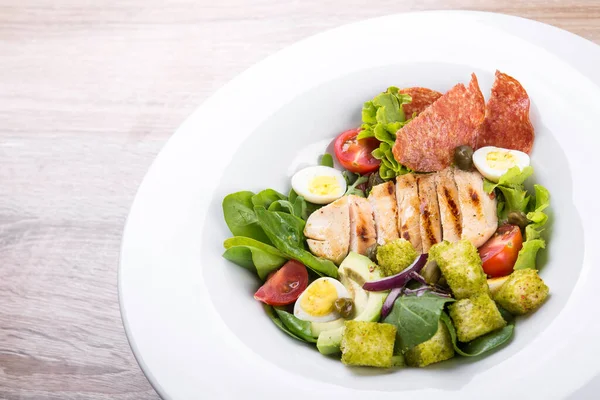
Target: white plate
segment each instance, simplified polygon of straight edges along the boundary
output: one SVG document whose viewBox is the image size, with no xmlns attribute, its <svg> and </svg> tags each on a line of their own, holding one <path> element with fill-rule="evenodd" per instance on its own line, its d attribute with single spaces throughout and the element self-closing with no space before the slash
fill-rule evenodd
<svg viewBox="0 0 600 400">
<path fill-rule="evenodd" d="M 535 22 L 501 15 L 467 12 L 426 12 L 390 16 L 344 26 L 301 41 L 247 70 L 212 96 L 179 128 L 150 169 L 134 201 L 124 234 L 119 279 L 122 314 L 131 346 L 144 372 L 160 394 L 172 399 L 215 398 L 362 399 L 399 399 L 399 391 L 421 399 L 438 398 L 490 398 L 564 398 L 600 373 L 600 326 L 596 307 L 600 301 L 598 261 L 598 194 L 596 157 L 599 141 L 600 91 L 600 50 L 591 43 L 566 32 Z M 470 73 L 476 71 L 484 94 L 488 94 L 496 68 L 519 79 L 532 98 L 532 118 L 537 135 L 533 158 L 537 181 L 549 187 L 553 203 L 553 222 L 542 275 L 551 289 L 551 297 L 540 311 L 518 322 L 513 343 L 480 361 L 460 360 L 423 369 L 408 369 L 391 372 L 345 368 L 339 361 L 321 356 L 315 349 L 290 339 L 275 328 L 252 297 L 258 282 L 246 271 L 221 259 L 222 241 L 230 235 L 222 219 L 220 201 L 229 192 L 270 187 L 287 191 L 290 176 L 302 165 L 314 163 L 335 134 L 359 124 L 361 103 L 389 86 L 423 86 L 445 91 L 458 82 L 468 82 Z"/>
</svg>

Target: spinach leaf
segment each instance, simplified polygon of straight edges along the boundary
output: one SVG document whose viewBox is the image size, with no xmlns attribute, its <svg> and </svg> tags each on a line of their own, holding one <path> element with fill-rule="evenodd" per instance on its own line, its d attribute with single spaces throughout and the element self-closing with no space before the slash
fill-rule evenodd
<svg viewBox="0 0 600 400">
<path fill-rule="evenodd" d="M 320 161 L 320 165 L 324 166 L 333 167 L 334 165 L 334 161 L 332 155 L 328 153 L 324 153 L 326 154 L 323 154 Z"/>
<path fill-rule="evenodd" d="M 250 238 L 237 236 L 226 240 L 224 246 L 226 250 L 222 257 L 252 271 L 256 271 L 259 277 L 264 280 L 271 271 L 275 270 L 281 266 L 287 261 L 288 257 L 283 253 L 274 247 Z"/>
<path fill-rule="evenodd" d="M 279 211 L 294 215 L 296 215 L 295 210 L 293 205 L 290 201 L 286 200 L 279 200 L 272 202 L 268 207 L 269 212 L 270 211 Z"/>
<path fill-rule="evenodd" d="M 307 342 L 316 343 L 317 339 L 312 336 L 311 326 L 310 322 L 301 320 L 297 318 L 292 314 L 289 313 L 280 308 L 276 307 L 274 309 L 284 326 L 292 333 Z"/>
<path fill-rule="evenodd" d="M 481 355 L 498 347 L 505 343 L 512 337 L 514 330 L 514 324 L 510 323 L 504 327 L 498 330 L 489 333 L 460 346 L 458 345 L 456 332 L 454 327 L 450 318 L 446 313 L 442 313 L 441 318 L 442 322 L 444 322 L 450 333 L 455 351 L 462 356 L 472 357 Z"/>
<path fill-rule="evenodd" d="M 426 293 L 420 296 L 411 295 L 398 297 L 395 302 L 391 312 L 383 321 L 397 326 L 397 339 L 401 345 L 401 350 L 404 352 L 432 338 L 438 330 L 438 323 L 443 309 L 446 303 L 455 301 L 454 299 L 437 296 L 433 294 Z"/>
<path fill-rule="evenodd" d="M 255 214 L 252 199 L 255 195 L 252 191 L 240 191 L 226 196 L 223 200 L 222 206 L 225 220 L 230 230 L 234 236 L 242 236 L 252 238 L 264 243 L 270 244 L 271 242 L 259 224 Z"/>
<path fill-rule="evenodd" d="M 268 208 L 274 202 L 282 200 L 287 200 L 286 196 L 272 189 L 265 189 L 260 192 L 252 197 L 251 200 L 254 207 L 258 206 L 262 206 Z"/>
<path fill-rule="evenodd" d="M 326 275 L 337 278 L 338 274 L 337 267 L 331 261 L 315 257 L 309 252 L 305 250 L 304 245 L 305 238 L 303 232 L 305 222 L 301 219 L 292 215 L 280 212 L 268 211 L 263 207 L 255 207 L 256 215 L 259 223 L 268 237 L 277 248 L 287 256 L 300 262 L 320 276 Z"/>
<path fill-rule="evenodd" d="M 281 330 L 287 334 L 291 337 L 297 340 L 304 342 L 306 342 L 305 340 L 290 331 L 277 316 L 274 311 L 273 307 L 269 306 L 270 305 L 263 304 L 263 307 L 265 311 L 274 324 Z"/>
</svg>

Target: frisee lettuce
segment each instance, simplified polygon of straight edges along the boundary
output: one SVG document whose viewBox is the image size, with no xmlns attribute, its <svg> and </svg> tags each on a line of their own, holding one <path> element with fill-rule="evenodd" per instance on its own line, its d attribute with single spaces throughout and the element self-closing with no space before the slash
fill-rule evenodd
<svg viewBox="0 0 600 400">
<path fill-rule="evenodd" d="M 548 190 L 540 185 L 534 184 L 535 197 L 535 201 L 529 212 L 527 212 L 527 217 L 531 222 L 525 229 L 525 241 L 522 248 L 519 252 L 517 260 L 514 267 L 515 270 L 524 269 L 536 269 L 536 260 L 539 249 L 545 249 L 545 240 L 540 236 L 548 220 L 548 215 L 543 212 L 550 204 L 550 195 Z"/>
<path fill-rule="evenodd" d="M 524 183 L 533 173 L 533 169 L 530 165 L 522 170 L 517 166 L 508 170 L 499 180 L 496 184 L 485 179 L 484 183 L 484 189 L 488 194 L 498 188 L 498 218 L 501 223 L 505 222 L 509 213 L 514 210 L 526 214 L 529 223 L 525 228 L 524 242 L 514 267 L 515 270 L 521 269 L 536 268 L 536 260 L 538 251 L 545 248 L 546 243 L 541 234 L 548 220 L 548 215 L 543 211 L 550 206 L 550 194 L 546 188 L 538 184 L 534 184 L 534 197 L 525 188 Z"/>
<path fill-rule="evenodd" d="M 386 91 L 378 95 L 372 100 L 364 103 L 362 111 L 362 121 L 361 130 L 357 137 L 359 139 L 363 139 L 373 137 L 381 142 L 379 147 L 372 152 L 373 157 L 381 161 L 379 172 L 382 179 L 387 180 L 392 179 L 396 176 L 410 172 L 407 168 L 401 165 L 393 156 L 392 149 L 396 140 L 396 132 L 409 122 L 406 118 L 402 105 L 410 103 L 412 100 L 411 95 L 401 94 L 397 87 L 389 87 Z"/>
</svg>

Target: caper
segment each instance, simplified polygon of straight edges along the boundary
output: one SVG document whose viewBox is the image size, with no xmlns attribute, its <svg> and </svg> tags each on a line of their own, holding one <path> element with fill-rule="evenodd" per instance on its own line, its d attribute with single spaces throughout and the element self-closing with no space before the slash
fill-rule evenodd
<svg viewBox="0 0 600 400">
<path fill-rule="evenodd" d="M 338 298 L 334 303 L 334 308 L 337 313 L 344 318 L 349 318 L 353 315 L 354 311 L 354 303 L 352 299 L 346 298 Z"/>
<path fill-rule="evenodd" d="M 516 225 L 523 229 L 529 224 L 529 221 L 527 217 L 523 212 L 519 211 L 512 211 L 508 213 L 508 220 L 509 224 Z"/>
<path fill-rule="evenodd" d="M 454 162 L 457 167 L 462 170 L 468 171 L 472 170 L 473 166 L 473 159 L 472 161 L 473 153 L 473 148 L 467 145 L 462 145 L 455 148 L 454 153 Z"/>
</svg>

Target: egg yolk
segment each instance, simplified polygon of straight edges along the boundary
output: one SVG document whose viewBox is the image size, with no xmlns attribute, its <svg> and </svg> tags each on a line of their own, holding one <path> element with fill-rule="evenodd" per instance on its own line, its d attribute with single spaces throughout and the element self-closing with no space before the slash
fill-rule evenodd
<svg viewBox="0 0 600 400">
<path fill-rule="evenodd" d="M 313 194 L 318 195 L 328 195 L 338 193 L 341 189 L 339 184 L 336 178 L 331 176 L 317 176 L 311 180 L 308 186 L 308 190 Z"/>
<path fill-rule="evenodd" d="M 302 296 L 300 303 L 301 308 L 308 314 L 312 316 L 319 317 L 327 315 L 333 311 L 334 307 L 334 303 L 338 297 L 337 291 L 334 285 L 330 282 L 326 280 L 319 280 L 310 285 Z"/>
<path fill-rule="evenodd" d="M 515 156 L 511 153 L 499 151 L 491 151 L 486 156 L 486 162 L 488 166 L 494 169 L 501 170 L 509 169 L 515 165 L 517 161 Z"/>
</svg>

